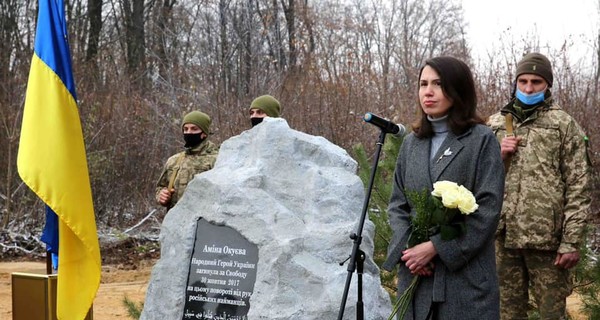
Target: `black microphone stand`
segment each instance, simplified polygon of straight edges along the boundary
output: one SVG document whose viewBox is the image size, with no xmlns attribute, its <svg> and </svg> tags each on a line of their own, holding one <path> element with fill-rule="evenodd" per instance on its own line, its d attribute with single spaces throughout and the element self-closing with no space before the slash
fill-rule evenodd
<svg viewBox="0 0 600 320">
<path fill-rule="evenodd" d="M 365 258 L 365 253 L 359 248 L 362 241 L 362 232 L 367 214 L 369 202 L 373 186 L 378 163 L 382 147 L 385 141 L 386 132 L 382 129 L 377 144 L 375 158 L 373 164 L 369 183 L 363 204 L 362 212 L 356 233 L 351 234 L 350 237 L 353 241 L 354 245 L 350 257 L 339 264 L 341 265 L 349 259 L 349 262 L 347 270 L 348 272 L 341 304 L 338 315 L 338 320 L 342 320 L 353 273 L 357 269 L 358 282 L 357 285 L 358 292 L 357 309 L 357 320 L 364 320 L 364 308 L 362 298 L 362 277 Z"/>
</svg>

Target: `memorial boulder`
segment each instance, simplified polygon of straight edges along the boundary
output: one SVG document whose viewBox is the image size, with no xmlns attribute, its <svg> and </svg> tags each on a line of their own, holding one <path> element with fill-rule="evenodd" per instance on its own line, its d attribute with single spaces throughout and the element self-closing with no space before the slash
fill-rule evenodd
<svg viewBox="0 0 600 320">
<path fill-rule="evenodd" d="M 266 118 L 261 124 L 223 142 L 214 168 L 195 176 L 179 203 L 165 216 L 161 229 L 161 257 L 153 269 L 141 319 L 270 319 L 337 319 L 347 276 L 347 266 L 338 264 L 350 255 L 354 243 L 348 236 L 356 230 L 364 199 L 364 186 L 356 174 L 357 164 L 344 150 L 321 137 L 312 136 L 289 128 L 285 119 Z M 388 293 L 381 287 L 378 268 L 372 260 L 374 225 L 368 220 L 364 226 L 361 248 L 366 254 L 363 278 L 363 296 L 365 319 L 386 319 L 392 310 Z M 356 320 L 357 278 L 354 274 L 343 318 Z"/>
</svg>

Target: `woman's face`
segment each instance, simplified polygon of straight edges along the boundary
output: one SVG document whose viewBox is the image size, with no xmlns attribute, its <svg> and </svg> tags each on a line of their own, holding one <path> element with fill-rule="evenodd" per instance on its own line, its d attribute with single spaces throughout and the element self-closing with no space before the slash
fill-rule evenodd
<svg viewBox="0 0 600 320">
<path fill-rule="evenodd" d="M 441 84 L 441 79 L 435 70 L 428 65 L 426 65 L 422 71 L 419 83 L 419 99 L 423 112 L 433 118 L 438 118 L 446 115 L 451 107 L 453 102 L 445 96 Z"/>
</svg>

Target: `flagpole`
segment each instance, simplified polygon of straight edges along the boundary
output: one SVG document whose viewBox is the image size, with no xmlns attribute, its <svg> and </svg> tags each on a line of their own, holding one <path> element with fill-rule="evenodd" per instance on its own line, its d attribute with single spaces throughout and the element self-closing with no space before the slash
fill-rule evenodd
<svg viewBox="0 0 600 320">
<path fill-rule="evenodd" d="M 46 257 L 45 255 L 46 265 L 46 274 L 49 275 L 53 273 L 52 260 L 51 253 L 48 251 L 46 251 Z"/>
</svg>

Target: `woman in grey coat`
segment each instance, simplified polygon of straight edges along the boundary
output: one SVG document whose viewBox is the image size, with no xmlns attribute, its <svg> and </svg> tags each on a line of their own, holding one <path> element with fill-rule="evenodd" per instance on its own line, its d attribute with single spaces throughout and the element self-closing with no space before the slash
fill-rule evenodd
<svg viewBox="0 0 600 320">
<path fill-rule="evenodd" d="M 416 274 L 421 278 L 410 306 L 404 319 L 499 319 L 499 293 L 495 259 L 494 237 L 502 204 L 504 181 L 504 170 L 500 154 L 500 147 L 494 135 L 477 113 L 475 87 L 470 69 L 463 61 L 450 57 L 436 57 L 426 61 L 420 72 L 419 83 L 420 119 L 413 124 L 413 132 L 405 138 L 398 157 L 394 179 L 394 187 L 388 210 L 390 222 L 394 234 L 388 250 L 388 257 L 383 267 L 390 271 L 398 264 L 398 296 L 403 293 Z M 435 181 L 452 181 L 472 191 L 479 208 L 469 216 L 463 216 L 466 229 L 459 237 L 451 240 L 443 240 L 438 232 L 422 243 L 407 249 L 407 241 L 411 231 L 410 217 L 415 215 L 414 205 L 406 196 L 405 191 L 432 190 Z"/>
</svg>

